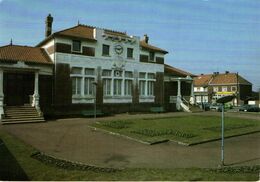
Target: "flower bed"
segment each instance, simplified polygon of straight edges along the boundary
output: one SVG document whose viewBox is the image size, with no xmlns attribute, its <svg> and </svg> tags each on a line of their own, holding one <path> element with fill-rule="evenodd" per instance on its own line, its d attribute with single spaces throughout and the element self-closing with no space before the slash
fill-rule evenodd
<svg viewBox="0 0 260 182">
<path fill-rule="evenodd" d="M 191 138 L 196 136 L 197 135 L 186 133 L 184 133 L 180 131 L 177 131 L 170 129 L 161 130 L 161 131 L 149 129 L 139 129 L 141 130 L 135 130 L 130 132 L 133 133 L 134 133 L 147 136 L 151 137 L 167 135 L 172 135 L 184 138 Z"/>
<path fill-rule="evenodd" d="M 98 167 L 96 166 L 79 163 L 68 161 L 63 159 L 59 159 L 52 156 L 50 156 L 40 152 L 36 152 L 32 154 L 31 157 L 40 161 L 46 164 L 54 165 L 54 166 L 65 169 L 70 170 L 76 170 L 87 171 L 89 170 L 97 172 L 109 172 L 107 173 L 119 171 L 121 169 L 110 168 Z"/>
<path fill-rule="evenodd" d="M 129 125 L 133 123 L 130 121 L 123 121 L 119 120 L 117 121 L 113 121 L 105 122 L 101 123 L 101 125 L 112 128 L 117 129 L 129 128 Z"/>
</svg>

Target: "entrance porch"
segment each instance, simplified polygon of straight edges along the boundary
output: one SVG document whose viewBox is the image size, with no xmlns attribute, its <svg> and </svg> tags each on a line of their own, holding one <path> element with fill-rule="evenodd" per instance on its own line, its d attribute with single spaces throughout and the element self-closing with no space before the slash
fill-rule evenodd
<svg viewBox="0 0 260 182">
<path fill-rule="evenodd" d="M 19 106 L 30 105 L 36 109 L 39 114 L 41 113 L 40 107 L 39 104 L 39 81 L 38 83 L 39 77 L 39 71 L 37 70 L 26 70 L 18 69 L 16 70 L 12 69 L 12 70 L 0 68 L 0 119 L 3 119 L 5 115 L 4 107 L 13 106 Z"/>
</svg>

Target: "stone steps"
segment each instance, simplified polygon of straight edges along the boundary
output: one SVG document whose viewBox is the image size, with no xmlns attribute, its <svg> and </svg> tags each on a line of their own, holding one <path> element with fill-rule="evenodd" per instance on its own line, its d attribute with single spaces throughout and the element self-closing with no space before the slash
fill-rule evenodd
<svg viewBox="0 0 260 182">
<path fill-rule="evenodd" d="M 1 120 L 2 124 L 10 124 L 27 123 L 43 122 L 45 121 L 43 117 L 38 114 L 37 110 L 29 105 L 26 105 L 22 106 L 7 106 L 4 108 L 5 112 L 5 117 L 2 119 Z"/>
</svg>

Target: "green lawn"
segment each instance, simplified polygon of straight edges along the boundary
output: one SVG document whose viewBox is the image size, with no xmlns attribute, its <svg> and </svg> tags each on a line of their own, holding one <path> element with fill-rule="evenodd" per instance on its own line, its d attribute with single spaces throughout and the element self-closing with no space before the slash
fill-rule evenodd
<svg viewBox="0 0 260 182">
<path fill-rule="evenodd" d="M 215 180 L 222 181 L 232 180 L 233 181 L 254 181 L 258 180 L 258 172 L 259 166 L 256 166 L 256 170 L 252 170 L 247 168 L 247 170 L 228 170 L 224 172 L 213 169 L 201 169 L 197 168 L 179 169 L 124 169 L 126 170 L 111 173 L 101 172 L 86 171 L 68 170 L 58 168 L 54 166 L 46 165 L 30 157 L 30 154 L 36 151 L 34 148 L 22 142 L 16 138 L 10 135 L 5 132 L 0 130 L 0 136 L 9 152 L 5 148 L 4 150 L 1 144 L 0 149 L 0 169 L 4 169 L 8 166 L 12 168 L 13 167 L 9 164 L 13 162 L 12 158 L 9 162 L 7 157 L 5 156 L 9 153 L 14 157 L 17 163 L 21 168 L 30 180 L 100 180 L 111 180 L 159 180 L 157 181 L 166 180 L 172 180 L 183 181 L 198 180 L 202 181 L 204 180 L 211 181 Z M 20 180 L 15 173 L 17 173 L 17 170 L 10 171 L 9 177 L 5 174 L 3 174 L 4 170 L 0 170 L 0 180 Z M 14 165 L 13 169 L 17 167 Z"/>
<path fill-rule="evenodd" d="M 112 121 L 96 122 L 93 126 L 124 135 L 140 140 L 150 143 L 152 143 L 164 140 L 170 140 L 177 141 L 189 144 L 193 144 L 199 142 L 220 138 L 221 134 L 221 118 L 216 116 L 198 116 L 190 115 L 188 116 L 169 117 L 163 118 L 148 119 L 130 120 Z M 249 132 L 260 131 L 260 121 L 258 120 L 245 119 L 226 117 L 225 120 L 225 137 L 230 136 L 248 133 Z"/>
</svg>

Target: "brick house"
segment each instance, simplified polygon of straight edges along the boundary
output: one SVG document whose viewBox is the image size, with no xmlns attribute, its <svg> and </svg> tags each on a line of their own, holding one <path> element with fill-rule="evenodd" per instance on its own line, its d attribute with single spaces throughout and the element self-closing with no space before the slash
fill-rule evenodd
<svg viewBox="0 0 260 182">
<path fill-rule="evenodd" d="M 236 73 L 231 73 L 227 71 L 224 73 L 220 73 L 216 72 L 212 74 L 202 75 L 199 76 L 194 79 L 194 91 L 195 99 L 197 103 L 202 102 L 215 102 L 218 98 L 229 95 L 235 95 L 236 97 L 232 102 L 233 105 L 242 105 L 246 103 L 248 97 L 251 97 L 252 91 L 252 84 L 240 75 Z"/>
<path fill-rule="evenodd" d="M 177 76 L 174 81 L 176 85 L 186 89 L 185 80 L 192 84 L 192 78 L 187 76 L 186 72 L 179 70 L 164 64 L 164 57 L 168 52 L 150 44 L 148 35 L 144 35 L 143 40 L 136 36 L 129 36 L 126 32 L 122 32 L 85 25 L 79 24 L 73 27 L 60 31 L 52 33 L 52 26 L 53 18 L 50 14 L 46 19 L 46 25 L 45 38 L 35 47 L 11 45 L 0 47 L 0 115 L 4 116 L 8 106 L 22 106 L 26 104 L 35 108 L 37 112 L 46 115 L 70 115 L 79 114 L 84 110 L 93 110 L 93 104 L 97 103 L 97 109 L 107 112 L 116 113 L 136 111 L 149 111 L 151 107 L 163 107 L 165 100 L 165 91 L 164 87 L 165 73 L 166 71 L 167 78 Z M 183 80 L 183 83 L 176 81 L 179 79 Z M 166 99 L 168 104 L 169 99 Z"/>
</svg>

